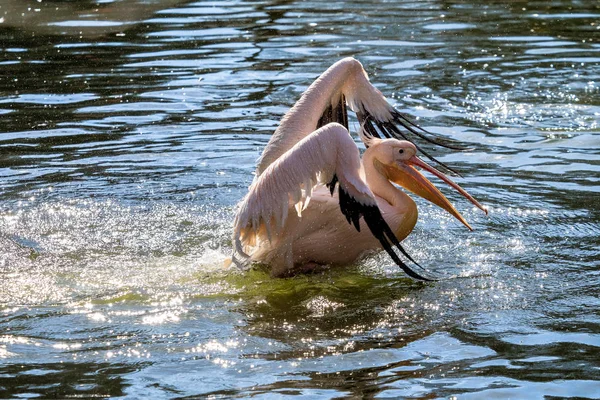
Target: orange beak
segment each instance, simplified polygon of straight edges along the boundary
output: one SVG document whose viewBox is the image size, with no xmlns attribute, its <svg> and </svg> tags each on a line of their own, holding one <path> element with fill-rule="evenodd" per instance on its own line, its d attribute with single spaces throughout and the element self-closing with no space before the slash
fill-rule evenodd
<svg viewBox="0 0 600 400">
<path fill-rule="evenodd" d="M 419 167 L 431 173 L 439 178 L 455 189 L 477 207 L 487 214 L 487 209 L 484 207 L 467 192 L 447 176 L 426 163 L 414 155 L 406 162 L 397 164 L 393 167 L 389 166 L 384 166 L 386 172 L 390 180 L 425 199 L 437 205 L 451 214 L 467 227 L 468 229 L 473 230 L 469 224 L 442 193 L 422 174 L 413 166 Z"/>
</svg>

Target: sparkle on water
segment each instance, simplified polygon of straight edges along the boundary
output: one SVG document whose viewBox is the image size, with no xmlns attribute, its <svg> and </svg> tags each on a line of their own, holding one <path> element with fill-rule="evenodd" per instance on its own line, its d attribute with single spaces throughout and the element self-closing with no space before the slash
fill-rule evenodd
<svg viewBox="0 0 600 400">
<path fill-rule="evenodd" d="M 492 398 L 598 397 L 600 382 L 597 353 L 600 346 L 600 228 L 598 206 L 600 187 L 600 6 L 592 2 L 550 1 L 469 1 L 360 2 L 115 0 L 68 2 L 55 0 L 3 0 L 0 6 L 0 116 L 0 397 L 97 397 L 166 398 L 191 396 L 279 398 L 283 397 Z M 487 217 L 439 184 L 476 230 L 470 233 L 444 212 L 418 199 L 420 223 L 404 245 L 427 268 L 453 278 L 427 285 L 410 280 L 383 254 L 375 254 L 355 265 L 287 279 L 272 279 L 262 266 L 246 272 L 226 268 L 234 209 L 251 181 L 255 162 L 281 117 L 318 74 L 345 55 L 361 59 L 373 81 L 401 111 L 411 115 L 427 129 L 470 145 L 468 152 L 437 151 L 440 159 L 462 171 L 457 181 L 490 208 Z"/>
</svg>

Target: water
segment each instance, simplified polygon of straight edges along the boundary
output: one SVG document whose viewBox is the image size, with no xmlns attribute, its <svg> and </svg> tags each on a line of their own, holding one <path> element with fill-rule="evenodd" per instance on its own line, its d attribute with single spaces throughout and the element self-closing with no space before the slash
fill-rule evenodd
<svg viewBox="0 0 600 400">
<path fill-rule="evenodd" d="M 92 2 L 2 0 L 0 7 L 0 275 L 0 397 L 85 397 L 94 396 L 166 398 L 194 396 L 278 398 L 287 396 L 413 398 L 595 398 L 600 392 L 600 238 L 600 6 L 591 1 L 488 1 L 348 2 L 128 0 Z M 376 84 L 400 110 L 414 116 L 426 128 L 473 146 L 464 153 L 439 152 L 440 158 L 464 173 L 460 183 L 491 209 L 488 218 L 445 189 L 475 229 L 472 234 L 436 208 L 419 201 L 420 223 L 405 245 L 430 270 L 459 274 L 459 278 L 426 285 L 411 281 L 382 254 L 346 268 L 287 279 L 271 279 L 264 270 L 241 274 L 221 266 L 229 251 L 234 208 L 251 181 L 254 163 L 282 115 L 319 73 L 345 55 L 360 58 Z"/>
</svg>

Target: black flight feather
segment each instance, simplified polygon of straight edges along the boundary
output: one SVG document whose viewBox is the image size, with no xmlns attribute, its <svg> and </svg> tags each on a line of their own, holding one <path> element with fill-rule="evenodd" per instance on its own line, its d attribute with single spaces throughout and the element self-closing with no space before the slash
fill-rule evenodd
<svg viewBox="0 0 600 400">
<path fill-rule="evenodd" d="M 358 121 L 364 128 L 366 132 L 372 136 L 379 138 L 383 137 L 388 138 L 404 139 L 412 142 L 423 155 L 446 170 L 460 176 L 458 172 L 446 164 L 440 161 L 425 150 L 421 146 L 414 142 L 414 139 L 407 136 L 408 133 L 415 135 L 417 139 L 422 139 L 430 143 L 443 147 L 459 150 L 466 150 L 466 148 L 448 144 L 437 139 L 431 138 L 416 130 L 416 128 L 430 135 L 434 135 L 410 121 L 396 110 L 392 112 L 393 121 L 380 121 L 376 119 L 363 107 L 363 111 L 357 113 Z M 402 132 L 396 124 L 405 128 L 408 132 Z"/>
<path fill-rule="evenodd" d="M 392 259 L 406 274 L 415 279 L 426 281 L 431 281 L 436 279 L 423 276 L 413 270 L 404 263 L 393 250 L 393 246 L 397 247 L 403 255 L 420 268 L 424 270 L 404 249 L 389 226 L 385 221 L 380 211 L 376 205 L 365 205 L 360 203 L 348 193 L 339 184 L 339 198 L 341 211 L 345 216 L 348 222 L 354 225 L 356 229 L 360 232 L 359 220 L 362 215 L 373 236 L 378 239 L 384 249 Z M 331 190 L 331 183 L 327 185 Z"/>
<path fill-rule="evenodd" d="M 330 123 L 334 122 L 338 123 L 342 125 L 347 129 L 349 129 L 347 110 L 345 95 L 341 95 L 337 101 L 334 105 L 329 104 L 324 111 L 318 121 L 315 129 L 318 129 Z"/>
</svg>

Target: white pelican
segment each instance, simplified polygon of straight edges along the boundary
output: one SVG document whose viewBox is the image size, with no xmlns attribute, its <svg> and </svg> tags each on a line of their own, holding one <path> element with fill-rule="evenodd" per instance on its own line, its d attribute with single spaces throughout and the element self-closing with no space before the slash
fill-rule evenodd
<svg viewBox="0 0 600 400">
<path fill-rule="evenodd" d="M 310 270 L 321 265 L 338 265 L 352 263 L 368 251 L 383 248 L 408 275 L 416 279 L 431 280 L 431 275 L 416 272 L 405 264 L 394 250 L 394 246 L 412 262 L 418 265 L 403 249 L 399 242 L 409 235 L 417 221 L 417 207 L 411 198 L 391 182 L 395 183 L 443 208 L 470 229 L 469 225 L 439 190 L 414 167 L 419 167 L 437 176 L 457 190 L 479 208 L 486 211 L 476 200 L 446 176 L 417 157 L 417 151 L 446 168 L 421 148 L 409 141 L 407 135 L 450 148 L 458 148 L 433 139 L 430 133 L 414 124 L 389 105 L 384 96 L 370 82 L 361 64 L 353 58 L 345 58 L 333 65 L 316 80 L 282 119 L 259 160 L 254 181 L 240 204 L 234 223 L 234 250 L 232 259 L 238 266 L 256 262 L 269 265 L 272 275 L 277 277 Z M 356 113 L 360 124 L 359 136 L 367 147 L 361 162 L 359 151 L 348 130 L 347 106 Z"/>
</svg>

